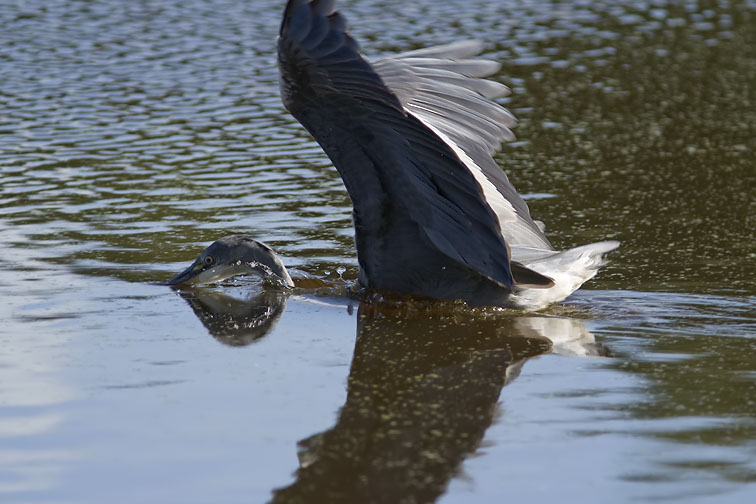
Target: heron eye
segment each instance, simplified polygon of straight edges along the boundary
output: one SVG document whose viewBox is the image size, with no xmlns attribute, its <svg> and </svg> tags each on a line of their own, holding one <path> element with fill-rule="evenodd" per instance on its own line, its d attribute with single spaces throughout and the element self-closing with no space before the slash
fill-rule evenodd
<svg viewBox="0 0 756 504">
<path fill-rule="evenodd" d="M 206 256 L 203 261 L 206 266 L 211 266 L 214 262 L 214 258 L 211 256 Z"/>
</svg>

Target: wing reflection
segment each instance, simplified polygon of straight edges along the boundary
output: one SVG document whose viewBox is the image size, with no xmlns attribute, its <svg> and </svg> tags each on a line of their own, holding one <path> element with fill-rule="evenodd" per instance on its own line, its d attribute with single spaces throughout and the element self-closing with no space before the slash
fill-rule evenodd
<svg viewBox="0 0 756 504">
<path fill-rule="evenodd" d="M 594 336 L 580 320 L 561 317 L 537 316 L 524 316 L 517 319 L 515 323 L 519 332 L 524 336 L 543 338 L 548 339 L 552 345 L 551 353 L 568 356 L 589 357 L 610 357 L 611 353 L 608 348 L 596 341 Z"/>
<path fill-rule="evenodd" d="M 526 359 L 545 353 L 584 356 L 609 355 L 579 319 L 450 308 L 446 305 L 409 305 L 363 302 L 358 309 L 356 342 L 348 380 L 347 399 L 333 428 L 298 442 L 299 467 L 293 485 L 273 491 L 273 503 L 360 503 L 433 502 L 444 493 L 450 479 L 458 472 L 461 462 L 476 450 L 496 415 L 501 389 L 517 377 Z M 178 291 L 213 336 L 227 345 L 246 345 L 264 336 L 280 320 L 290 293 L 267 289 L 243 300 L 208 288 Z"/>
<path fill-rule="evenodd" d="M 579 341 L 595 342 L 582 323 L 574 319 L 527 316 L 482 316 L 473 312 L 421 311 L 363 303 L 358 312 L 357 339 L 349 376 L 347 399 L 334 428 L 301 441 L 298 448 L 300 465 L 294 484 L 274 491 L 273 503 L 308 502 L 355 503 L 433 502 L 442 494 L 463 460 L 476 449 L 493 420 L 502 387 L 517 376 L 523 363 L 529 358 L 552 350 L 551 339 L 571 341 L 575 349 Z M 594 352 L 595 346 L 589 345 L 584 354 Z"/>
<path fill-rule="evenodd" d="M 265 289 L 249 298 L 240 299 L 214 290 L 198 288 L 177 290 L 177 292 L 191 307 L 197 317 L 208 330 L 212 336 L 222 343 L 232 346 L 242 346 L 247 345 L 265 336 L 275 325 L 281 317 L 285 309 L 289 293 L 278 289 Z"/>
</svg>

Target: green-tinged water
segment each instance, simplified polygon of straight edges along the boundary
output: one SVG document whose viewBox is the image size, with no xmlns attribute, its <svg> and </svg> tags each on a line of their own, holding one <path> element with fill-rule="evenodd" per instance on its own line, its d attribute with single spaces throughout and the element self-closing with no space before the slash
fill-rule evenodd
<svg viewBox="0 0 756 504">
<path fill-rule="evenodd" d="M 514 91 L 503 103 L 519 118 L 518 141 L 504 146 L 497 159 L 560 249 L 610 238 L 623 242 L 597 277 L 563 304 L 535 314 L 443 304 L 360 302 L 343 287 L 358 276 L 348 195 L 326 156 L 280 104 L 274 47 L 283 1 L 130 1 L 5 2 L 0 13 L 0 502 L 18 503 L 294 503 L 648 502 L 653 501 L 746 503 L 756 499 L 756 140 L 756 2 L 340 1 L 339 6 L 368 57 L 471 37 L 486 42 L 486 56 L 504 63 L 497 77 Z M 249 233 L 275 247 L 304 287 L 290 294 L 266 290 L 249 278 L 179 294 L 160 284 L 188 265 L 208 242 L 234 232 Z"/>
</svg>

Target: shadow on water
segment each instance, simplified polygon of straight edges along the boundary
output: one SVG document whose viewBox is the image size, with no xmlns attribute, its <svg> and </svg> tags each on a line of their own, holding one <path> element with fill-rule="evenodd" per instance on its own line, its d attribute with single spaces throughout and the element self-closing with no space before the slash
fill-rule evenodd
<svg viewBox="0 0 756 504">
<path fill-rule="evenodd" d="M 587 356 L 609 355 L 607 349 L 597 343 L 581 321 L 569 318 L 525 315 L 501 310 L 461 310 L 443 303 L 413 304 L 362 301 L 357 311 L 356 341 L 347 384 L 347 397 L 334 426 L 298 442 L 299 467 L 293 485 L 274 490 L 273 503 L 372 503 L 433 502 L 443 494 L 465 458 L 474 453 L 497 414 L 501 389 L 517 377 L 526 359 L 549 352 Z M 207 288 L 178 291 L 213 337 L 228 345 L 249 345 L 266 335 L 280 319 L 290 293 L 265 289 L 243 300 Z"/>
</svg>

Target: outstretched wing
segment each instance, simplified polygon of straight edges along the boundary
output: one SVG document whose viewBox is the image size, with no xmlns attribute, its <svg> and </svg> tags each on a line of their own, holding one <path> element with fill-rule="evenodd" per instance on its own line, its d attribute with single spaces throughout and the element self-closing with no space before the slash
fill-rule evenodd
<svg viewBox="0 0 756 504">
<path fill-rule="evenodd" d="M 512 285 L 508 249 L 500 232 L 498 218 L 486 201 L 481 186 L 454 148 L 446 143 L 438 132 L 407 111 L 394 93 L 389 90 L 371 65 L 360 56 L 357 44 L 346 32 L 343 18 L 333 10 L 333 2 L 328 0 L 290 0 L 285 10 L 278 47 L 282 97 L 286 107 L 308 130 L 323 148 L 339 172 L 353 201 L 358 253 L 361 265 L 368 275 L 377 274 L 382 265 L 371 262 L 378 249 L 414 247 L 413 241 L 423 240 L 450 259 L 510 289 Z"/>
<path fill-rule="evenodd" d="M 480 53 L 482 46 L 478 41 L 467 40 L 403 53 L 375 60 L 373 66 L 386 85 L 399 99 L 404 109 L 419 119 L 448 143 L 475 177 L 489 205 L 498 217 L 501 232 L 509 246 L 524 246 L 553 249 L 539 226 L 532 219 L 527 206 L 492 157 L 503 142 L 515 139 L 511 129 L 516 123 L 515 118 L 504 108 L 491 99 L 509 94 L 509 89 L 501 83 L 483 79 L 499 71 L 500 64 L 491 60 L 471 59 Z"/>
</svg>

